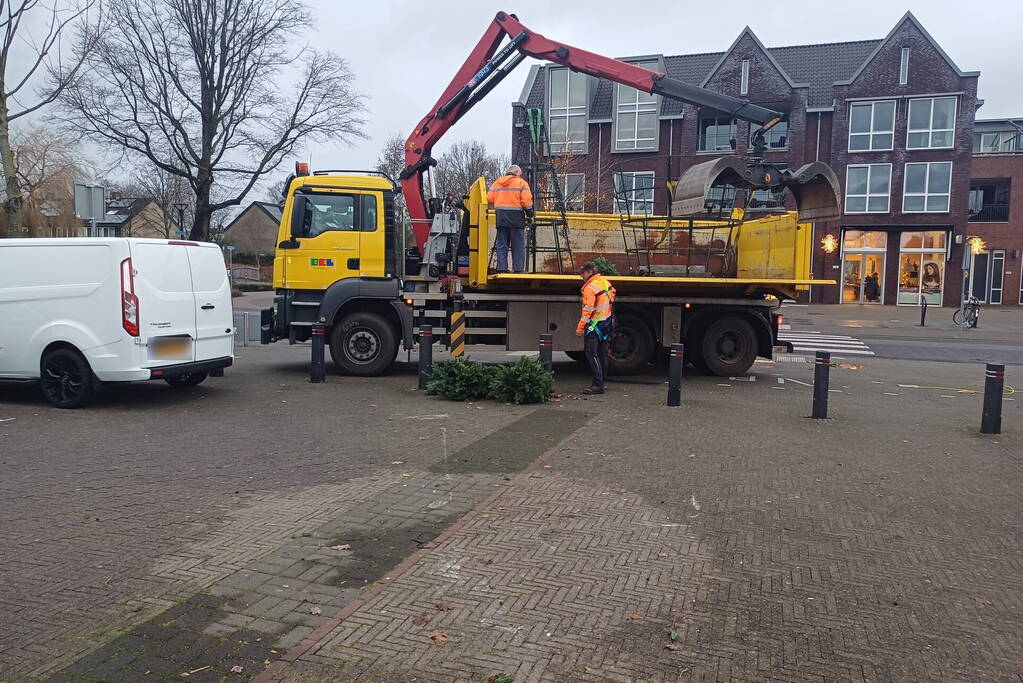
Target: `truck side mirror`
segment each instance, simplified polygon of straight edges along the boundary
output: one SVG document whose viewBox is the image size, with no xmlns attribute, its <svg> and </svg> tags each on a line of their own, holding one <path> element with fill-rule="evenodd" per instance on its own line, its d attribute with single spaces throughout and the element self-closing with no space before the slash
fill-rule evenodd
<svg viewBox="0 0 1023 683">
<path fill-rule="evenodd" d="M 305 229 L 304 220 L 307 210 L 307 206 L 308 198 L 302 195 L 295 195 L 293 199 L 291 218 L 291 236 L 293 240 L 305 235 Z"/>
</svg>

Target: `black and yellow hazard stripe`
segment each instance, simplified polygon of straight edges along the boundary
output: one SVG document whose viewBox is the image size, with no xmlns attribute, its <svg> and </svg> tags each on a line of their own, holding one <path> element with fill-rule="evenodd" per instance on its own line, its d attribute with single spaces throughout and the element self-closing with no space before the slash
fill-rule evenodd
<svg viewBox="0 0 1023 683">
<path fill-rule="evenodd" d="M 449 348 L 451 357 L 459 357 L 464 354 L 465 338 L 465 315 L 463 311 L 453 311 L 450 318 L 449 335 Z"/>
</svg>

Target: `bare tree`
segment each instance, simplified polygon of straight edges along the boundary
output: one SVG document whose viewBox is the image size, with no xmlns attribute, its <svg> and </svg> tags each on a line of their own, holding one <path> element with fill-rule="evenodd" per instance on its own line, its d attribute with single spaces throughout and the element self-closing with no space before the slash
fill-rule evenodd
<svg viewBox="0 0 1023 683">
<path fill-rule="evenodd" d="M 266 201 L 275 204 L 282 204 L 288 178 L 286 177 L 273 183 L 267 188 L 265 193 Z"/>
<path fill-rule="evenodd" d="M 81 223 L 75 216 L 73 201 L 73 188 L 75 181 L 81 177 L 84 163 L 71 140 L 43 127 L 27 128 L 11 137 L 11 146 L 21 197 L 19 212 L 20 223 L 16 230 L 10 230 L 10 234 L 38 236 L 72 236 L 78 234 Z M 0 228 L 6 225 L 10 215 L 6 213 L 0 217 Z"/>
<path fill-rule="evenodd" d="M 395 183 L 399 183 L 399 177 L 405 166 L 405 138 L 398 134 L 392 134 L 385 140 L 374 169 L 378 172 L 383 173 Z M 395 195 L 394 206 L 396 220 L 401 224 L 406 243 L 414 239 L 411 230 L 411 225 L 403 195 L 399 188 Z"/>
<path fill-rule="evenodd" d="M 436 188 L 438 196 L 454 195 L 460 197 L 466 193 L 470 187 L 481 175 L 491 182 L 506 171 L 509 164 L 507 156 L 489 153 L 484 143 L 474 140 L 456 142 L 440 157 L 435 171 L 436 177 Z"/>
<path fill-rule="evenodd" d="M 195 195 L 191 239 L 208 238 L 213 213 L 241 203 L 251 189 L 307 141 L 335 139 L 349 142 L 362 136 L 363 98 L 352 89 L 354 75 L 343 59 L 331 53 L 293 48 L 294 40 L 313 24 L 308 9 L 292 0 L 107 0 L 110 26 L 88 58 L 89 72 L 60 97 L 67 121 L 83 130 L 92 139 L 146 159 L 168 173 L 184 178 Z M 279 86 L 282 81 L 296 84 L 290 96 Z M 223 190 L 222 198 L 214 198 L 215 186 Z"/>
<path fill-rule="evenodd" d="M 47 7 L 38 0 L 0 0 L 0 116 L 0 166 L 4 175 L 6 195 L 4 201 L 7 235 L 20 235 L 23 231 L 22 209 L 24 198 L 11 139 L 11 123 L 54 102 L 78 76 L 86 54 L 98 33 L 97 26 L 89 24 L 89 13 L 97 0 L 87 0 L 83 4 Z M 42 24 L 41 32 L 35 36 L 29 34 L 28 27 Z M 12 52 L 18 53 L 20 59 L 14 60 Z M 45 75 L 45 84 L 37 83 Z M 28 59 L 20 58 L 27 51 Z"/>
<path fill-rule="evenodd" d="M 193 195 L 187 180 L 152 164 L 142 163 L 135 167 L 132 173 L 133 181 L 112 185 L 112 189 L 125 198 L 151 200 L 161 209 L 161 215 L 159 221 L 163 236 L 168 239 L 177 237 L 177 230 L 184 229 L 186 220 L 191 217 Z"/>
</svg>

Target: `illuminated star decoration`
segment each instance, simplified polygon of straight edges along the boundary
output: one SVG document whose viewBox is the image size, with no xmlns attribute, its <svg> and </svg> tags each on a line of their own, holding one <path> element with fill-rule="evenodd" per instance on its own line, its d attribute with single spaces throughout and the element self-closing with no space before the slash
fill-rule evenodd
<svg viewBox="0 0 1023 683">
<path fill-rule="evenodd" d="M 987 246 L 983 239 L 980 237 L 975 236 L 968 238 L 967 242 L 971 253 L 974 254 L 978 254 L 982 253 L 986 250 Z"/>
<path fill-rule="evenodd" d="M 838 247 L 838 241 L 835 235 L 827 234 L 821 240 L 821 247 L 823 251 L 829 254 L 834 253 Z"/>
</svg>

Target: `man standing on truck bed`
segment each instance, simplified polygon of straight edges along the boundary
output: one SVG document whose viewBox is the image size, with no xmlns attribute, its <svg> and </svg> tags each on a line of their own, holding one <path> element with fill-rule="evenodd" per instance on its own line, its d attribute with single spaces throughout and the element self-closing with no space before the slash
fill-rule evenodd
<svg viewBox="0 0 1023 683">
<path fill-rule="evenodd" d="M 524 272 L 526 263 L 526 242 L 525 233 L 527 216 L 531 217 L 533 213 L 533 200 L 531 191 L 527 182 L 521 178 L 522 170 L 518 165 L 511 165 L 507 174 L 499 177 L 493 184 L 487 194 L 488 203 L 496 209 L 496 232 L 495 247 L 497 262 L 496 268 L 498 272 L 508 272 L 508 250 L 511 245 L 513 271 L 519 273 Z"/>
<path fill-rule="evenodd" d="M 612 332 L 612 305 L 616 292 L 607 279 L 600 274 L 592 260 L 582 265 L 579 272 L 584 280 L 582 288 L 582 310 L 576 333 L 584 337 L 585 355 L 593 376 L 591 386 L 583 390 L 583 394 L 603 394 L 607 368 L 609 339 Z"/>
</svg>

